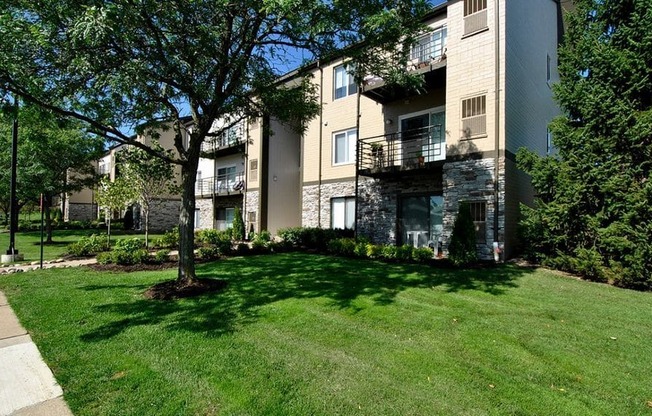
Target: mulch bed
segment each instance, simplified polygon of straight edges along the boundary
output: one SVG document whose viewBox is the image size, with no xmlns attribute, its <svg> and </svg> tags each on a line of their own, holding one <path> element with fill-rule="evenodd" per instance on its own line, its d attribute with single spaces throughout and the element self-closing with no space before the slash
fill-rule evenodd
<svg viewBox="0 0 652 416">
<path fill-rule="evenodd" d="M 167 300 L 191 297 L 198 296 L 207 293 L 215 292 L 223 290 L 227 286 L 227 282 L 223 280 L 213 279 L 196 279 L 190 284 L 174 280 L 162 282 L 153 286 L 144 292 L 144 296 L 149 299 L 163 300 Z"/>
<path fill-rule="evenodd" d="M 148 263 L 129 265 L 107 264 L 101 264 L 97 263 L 86 266 L 96 271 L 122 273 L 125 272 L 152 271 L 164 270 L 177 267 L 178 263 L 175 261 L 168 261 L 170 262 L 156 263 Z"/>
</svg>

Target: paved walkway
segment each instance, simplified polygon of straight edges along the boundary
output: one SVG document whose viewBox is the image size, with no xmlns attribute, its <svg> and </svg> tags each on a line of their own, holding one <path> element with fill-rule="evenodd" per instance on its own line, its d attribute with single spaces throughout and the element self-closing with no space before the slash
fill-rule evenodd
<svg viewBox="0 0 652 416">
<path fill-rule="evenodd" d="M 71 412 L 63 399 L 63 391 L 54 378 L 53 374 L 43 360 L 36 346 L 27 332 L 22 326 L 8 303 L 4 294 L 0 291 L 0 416 L 72 416 Z"/>
</svg>

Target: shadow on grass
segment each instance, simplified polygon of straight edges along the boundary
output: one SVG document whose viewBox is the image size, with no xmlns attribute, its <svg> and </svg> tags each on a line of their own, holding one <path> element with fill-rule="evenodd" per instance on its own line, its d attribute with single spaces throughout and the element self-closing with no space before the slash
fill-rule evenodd
<svg viewBox="0 0 652 416">
<path fill-rule="evenodd" d="M 367 297 L 376 305 L 390 305 L 401 291 L 412 288 L 425 288 L 441 290 L 451 293 L 463 291 L 479 291 L 498 296 L 517 286 L 517 280 L 532 270 L 508 266 L 466 270 L 440 269 L 419 265 L 401 264 L 389 264 L 373 261 L 357 260 L 305 254 L 282 254 L 280 255 L 243 257 L 198 265 L 198 274 L 202 277 L 214 277 L 228 280 L 227 290 L 194 298 L 171 301 L 161 301 L 149 300 L 141 297 L 130 301 L 111 303 L 95 307 L 95 312 L 124 317 L 105 324 L 82 336 L 83 341 L 95 342 L 116 336 L 130 327 L 145 325 L 157 325 L 166 330 L 199 332 L 209 336 L 218 336 L 236 331 L 238 327 L 256 321 L 261 306 L 288 299 L 306 299 L 327 298 L 333 307 L 355 310 L 353 302 L 357 297 Z M 142 285 L 92 285 L 84 288 L 90 291 L 102 290 L 131 289 L 142 293 L 147 288 Z"/>
</svg>

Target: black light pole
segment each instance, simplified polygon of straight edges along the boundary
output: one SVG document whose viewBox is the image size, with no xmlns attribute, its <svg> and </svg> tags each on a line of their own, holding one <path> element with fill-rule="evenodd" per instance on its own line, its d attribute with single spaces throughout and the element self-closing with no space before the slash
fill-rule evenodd
<svg viewBox="0 0 652 416">
<path fill-rule="evenodd" d="M 17 156 L 18 138 L 18 98 L 14 94 L 14 108 L 13 119 L 12 142 L 11 176 L 10 197 L 10 235 L 9 248 L 6 254 L 14 257 L 18 255 L 18 251 L 15 247 L 15 234 L 17 230 L 18 218 L 16 195 Z"/>
</svg>

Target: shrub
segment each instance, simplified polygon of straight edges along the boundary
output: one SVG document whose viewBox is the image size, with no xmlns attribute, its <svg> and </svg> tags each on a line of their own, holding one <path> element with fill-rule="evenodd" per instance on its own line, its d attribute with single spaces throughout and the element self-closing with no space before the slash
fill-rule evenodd
<svg viewBox="0 0 652 416">
<path fill-rule="evenodd" d="M 169 261 L 170 250 L 166 249 L 162 249 L 157 251 L 154 256 L 154 261 L 159 263 L 163 263 Z"/>
<path fill-rule="evenodd" d="M 412 259 L 417 262 L 422 263 L 424 263 L 430 261 L 433 257 L 433 250 L 427 247 L 419 247 L 421 248 L 417 248 L 412 251 Z"/>
<path fill-rule="evenodd" d="M 203 246 L 198 249 L 198 253 L 199 257 L 205 260 L 215 259 L 219 257 L 220 252 L 217 246 L 212 245 L 210 246 Z"/>
<path fill-rule="evenodd" d="M 232 239 L 238 241 L 244 240 L 245 236 L 245 225 L 241 213 L 240 208 L 236 206 L 234 210 L 234 215 L 232 231 Z"/>
<path fill-rule="evenodd" d="M 589 280 L 601 282 L 605 282 L 607 280 L 604 270 L 603 258 L 602 257 L 595 248 L 586 249 L 582 248 L 576 250 L 575 254 L 576 256 L 574 263 L 574 272 Z"/>
<path fill-rule="evenodd" d="M 112 257 L 112 253 L 110 252 L 103 252 L 98 254 L 96 259 L 98 263 L 104 265 L 108 264 L 113 263 Z"/>
<path fill-rule="evenodd" d="M 239 255 L 245 255 L 250 253 L 250 248 L 248 244 L 241 242 L 242 243 L 238 243 L 235 249 L 236 254 Z"/>
<path fill-rule="evenodd" d="M 230 240 L 230 236 L 225 233 L 224 231 L 220 231 L 215 229 L 203 229 L 196 232 L 196 242 L 201 243 L 207 245 L 216 245 L 222 240 L 226 239 Z"/>
<path fill-rule="evenodd" d="M 476 241 L 475 227 L 471 215 L 469 203 L 461 202 L 457 217 L 454 223 L 451 239 L 449 246 L 449 258 L 454 264 L 460 266 L 469 264 L 477 261 Z"/>
<path fill-rule="evenodd" d="M 166 231 L 162 237 L 154 239 L 153 242 L 154 247 L 163 248 L 178 249 L 179 231 L 178 227 L 174 227 L 172 230 Z"/>
<path fill-rule="evenodd" d="M 131 238 L 129 239 L 118 239 L 115 244 L 114 249 L 116 251 L 135 251 L 144 248 L 144 241 L 138 238 Z"/>
<path fill-rule="evenodd" d="M 356 243 L 354 239 L 350 238 L 341 238 L 335 239 L 329 241 L 327 245 L 327 249 L 330 253 L 341 256 L 345 256 L 349 257 L 354 256 L 356 247 Z"/>
<path fill-rule="evenodd" d="M 404 244 L 404 245 L 397 247 L 396 248 L 396 259 L 403 262 L 408 261 L 412 259 L 412 256 L 413 246 L 412 246 L 408 244 Z"/>
<path fill-rule="evenodd" d="M 76 242 L 69 245 L 67 249 L 69 255 L 80 257 L 94 255 L 106 251 L 110 249 L 107 238 L 108 237 L 94 234 L 89 237 L 82 237 Z"/>
<path fill-rule="evenodd" d="M 382 252 L 383 246 L 379 245 L 376 245 L 369 243 L 367 244 L 366 245 L 366 256 L 369 258 L 376 259 L 381 257 L 382 256 Z"/>
<path fill-rule="evenodd" d="M 397 251 L 397 247 L 393 245 L 383 245 L 381 249 L 381 256 L 383 259 L 390 260 L 395 260 L 396 258 Z"/>
</svg>

